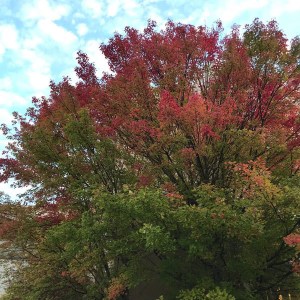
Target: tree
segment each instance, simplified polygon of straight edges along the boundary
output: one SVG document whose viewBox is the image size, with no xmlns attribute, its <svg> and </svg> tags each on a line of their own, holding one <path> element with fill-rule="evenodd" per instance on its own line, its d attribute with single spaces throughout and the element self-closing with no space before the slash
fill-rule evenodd
<svg viewBox="0 0 300 300">
<path fill-rule="evenodd" d="M 138 299 L 140 290 L 145 287 L 150 300 L 163 294 L 166 299 L 200 297 L 221 297 L 231 299 L 230 293 L 238 299 L 262 299 L 267 296 L 274 297 L 279 287 L 283 290 L 296 288 L 297 278 L 293 273 L 298 253 L 288 239 L 299 231 L 299 125 L 300 44 L 297 37 L 289 44 L 275 21 L 264 24 L 256 18 L 241 35 L 237 26 L 229 34 L 223 37 L 221 22 L 211 29 L 167 22 L 165 30 L 157 32 L 155 22 L 150 22 L 143 32 L 127 27 L 124 36 L 117 34 L 100 48 L 108 60 L 112 73 L 97 79 L 94 65 L 90 63 L 86 54 L 79 52 L 76 70 L 79 80 L 74 86 L 67 77 L 57 84 L 51 81 L 49 98 L 33 99 L 33 106 L 24 117 L 15 113 L 15 130 L 11 131 L 4 125 L 2 129 L 12 140 L 0 162 L 2 182 L 13 177 L 17 185 L 31 185 L 25 200 L 34 203 L 28 210 L 31 214 L 19 217 L 12 241 L 26 252 L 31 249 L 25 266 L 19 269 L 6 297 L 29 299 L 61 299 L 62 294 L 68 299 Z"/>
</svg>

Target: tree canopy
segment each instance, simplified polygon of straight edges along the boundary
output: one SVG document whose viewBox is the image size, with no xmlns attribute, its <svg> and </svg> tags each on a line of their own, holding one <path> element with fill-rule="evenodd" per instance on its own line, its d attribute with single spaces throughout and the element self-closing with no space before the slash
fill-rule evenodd
<svg viewBox="0 0 300 300">
<path fill-rule="evenodd" d="M 294 293 L 299 287 L 299 271 L 300 177 L 300 120 L 299 115 L 300 87 L 300 38 L 288 41 L 274 20 L 266 24 L 256 19 L 241 33 L 237 25 L 226 36 L 219 21 L 212 27 L 186 25 L 169 21 L 164 30 L 158 31 L 152 20 L 142 32 L 126 26 L 125 35 L 117 34 L 99 47 L 108 61 L 111 71 L 98 79 L 95 66 L 84 52 L 78 52 L 76 73 L 80 81 L 74 84 L 67 76 L 59 83 L 50 82 L 50 97 L 32 98 L 33 105 L 23 117 L 16 113 L 13 130 L 2 124 L 2 130 L 12 140 L 0 160 L 0 181 L 13 178 L 16 185 L 32 187 L 21 200 L 32 204 L 26 207 L 12 201 L 1 208 L 13 215 L 4 225 L 0 236 L 16 247 L 24 262 L 15 272 L 4 299 L 159 299 L 275 299 L 278 293 Z"/>
</svg>

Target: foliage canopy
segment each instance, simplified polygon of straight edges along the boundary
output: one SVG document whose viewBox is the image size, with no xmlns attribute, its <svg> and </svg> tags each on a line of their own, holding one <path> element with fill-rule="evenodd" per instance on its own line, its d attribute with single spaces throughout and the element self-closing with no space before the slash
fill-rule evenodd
<svg viewBox="0 0 300 300">
<path fill-rule="evenodd" d="M 299 183 L 300 151 L 299 87 L 300 81 L 300 42 L 297 37 L 289 43 L 275 21 L 265 24 L 256 19 L 241 33 L 236 25 L 228 35 L 223 36 L 221 22 L 210 28 L 168 22 L 164 30 L 157 31 L 155 22 L 150 21 L 142 33 L 126 26 L 124 36 L 118 34 L 99 47 L 108 60 L 111 72 L 98 79 L 95 68 L 84 53 L 78 52 L 76 72 L 79 80 L 75 85 L 66 77 L 58 84 L 51 82 L 50 97 L 33 98 L 33 105 L 24 117 L 16 114 L 14 131 L 3 125 L 2 129 L 12 140 L 0 161 L 0 180 L 5 181 L 12 177 L 19 186 L 31 185 L 31 189 L 23 198 L 32 205 L 23 207 L 16 203 L 2 203 L 1 209 L 8 217 L 2 225 L 0 237 L 12 243 L 24 263 L 16 270 L 5 299 L 63 299 L 126 299 L 173 299 L 258 299 L 275 298 L 279 287 L 283 292 L 297 290 L 299 266 L 299 235 L 300 187 Z"/>
</svg>

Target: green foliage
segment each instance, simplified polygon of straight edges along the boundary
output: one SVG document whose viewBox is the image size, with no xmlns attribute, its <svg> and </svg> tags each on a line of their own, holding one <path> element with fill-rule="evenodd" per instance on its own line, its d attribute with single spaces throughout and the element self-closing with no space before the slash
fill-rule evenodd
<svg viewBox="0 0 300 300">
<path fill-rule="evenodd" d="M 207 295 L 206 294 L 206 299 L 209 300 L 234 300 L 235 298 L 227 293 L 225 290 L 222 290 L 218 288 L 214 289 L 216 290 L 209 291 Z"/>
<path fill-rule="evenodd" d="M 235 300 L 235 297 L 232 296 L 227 293 L 226 290 L 222 290 L 218 287 L 208 292 L 204 292 L 206 291 L 197 287 L 190 290 L 185 291 L 181 291 L 177 299 L 184 300 Z"/>
<path fill-rule="evenodd" d="M 178 297 L 177 298 L 181 300 L 195 300 L 206 299 L 205 291 L 204 289 L 195 287 L 196 288 L 194 288 L 190 290 L 181 291 Z"/>
<path fill-rule="evenodd" d="M 111 279 L 122 275 L 128 287 L 135 289 L 142 282 L 150 282 L 158 277 L 165 282 L 166 287 L 172 288 L 174 295 L 183 289 L 189 290 L 180 294 L 179 299 L 201 299 L 199 295 L 208 289 L 213 290 L 214 285 L 226 286 L 238 299 L 250 299 L 256 295 L 252 291 L 264 289 L 277 284 L 282 275 L 290 269 L 285 261 L 293 255 L 294 249 L 284 245 L 282 238 L 294 223 L 290 218 L 290 213 L 295 211 L 282 199 L 291 199 L 287 194 L 280 194 L 271 204 L 267 202 L 256 212 L 257 204 L 251 200 L 235 200 L 232 193 L 208 185 L 203 185 L 193 192 L 197 197 L 198 206 L 183 205 L 179 208 L 173 206 L 173 202 L 160 191 L 148 189 L 135 192 L 126 192 L 113 195 L 101 192 L 95 194 L 91 210 L 72 220 L 53 226 L 45 232 L 35 251 L 39 259 L 30 261 L 30 264 L 24 267 L 17 276 L 18 280 L 7 290 L 13 294 L 22 294 L 25 299 L 47 299 L 62 290 L 67 299 L 76 299 L 78 293 L 84 294 L 87 299 L 102 299 L 110 285 Z M 205 294 L 206 299 L 233 299 L 223 291 L 217 289 Z M 294 203 L 299 206 L 299 193 L 291 192 L 294 196 Z M 274 266 L 281 266 L 280 271 L 275 272 Z M 252 287 L 249 291 L 245 286 Z"/>
</svg>

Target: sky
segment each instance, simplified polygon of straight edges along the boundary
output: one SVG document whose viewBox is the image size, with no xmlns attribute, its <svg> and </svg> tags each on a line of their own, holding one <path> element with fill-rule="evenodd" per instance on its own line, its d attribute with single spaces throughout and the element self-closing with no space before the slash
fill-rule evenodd
<svg viewBox="0 0 300 300">
<path fill-rule="evenodd" d="M 155 20 L 161 29 L 168 19 L 187 24 L 212 26 L 215 21 L 221 20 L 226 33 L 234 23 L 243 26 L 250 23 L 257 17 L 264 21 L 277 20 L 280 27 L 289 39 L 299 34 L 300 0 L 163 0 L 27 0 L 0 0 L 0 123 L 10 123 L 13 110 L 23 114 L 31 104 L 31 96 L 49 96 L 49 80 L 60 81 L 65 76 L 69 76 L 75 83 L 76 52 L 81 50 L 89 55 L 91 61 L 95 63 L 99 76 L 105 71 L 109 71 L 107 63 L 99 49 L 99 45 L 106 42 L 116 32 L 123 33 L 126 25 L 141 30 L 146 26 L 149 19 Z M 7 184 L 0 183 L 0 190 L 8 194 L 13 198 L 23 190 L 14 189 Z M 0 130 L 0 152 L 4 149 L 7 142 Z"/>
</svg>

